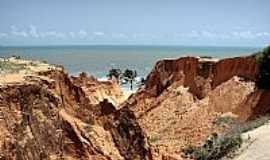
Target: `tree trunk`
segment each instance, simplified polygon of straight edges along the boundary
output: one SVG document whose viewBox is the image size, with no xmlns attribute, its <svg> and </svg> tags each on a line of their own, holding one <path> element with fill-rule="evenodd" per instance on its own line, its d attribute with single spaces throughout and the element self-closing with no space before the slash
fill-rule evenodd
<svg viewBox="0 0 270 160">
<path fill-rule="evenodd" d="M 130 83 L 130 89 L 133 90 L 133 80 L 131 80 Z"/>
</svg>

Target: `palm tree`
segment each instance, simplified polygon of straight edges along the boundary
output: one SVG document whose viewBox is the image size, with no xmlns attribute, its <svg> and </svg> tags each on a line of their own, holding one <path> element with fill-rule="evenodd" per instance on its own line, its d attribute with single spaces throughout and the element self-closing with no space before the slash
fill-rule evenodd
<svg viewBox="0 0 270 160">
<path fill-rule="evenodd" d="M 136 77 L 137 77 L 137 73 L 136 70 L 134 70 L 126 69 L 123 74 L 123 78 L 128 82 L 130 83 L 130 89 L 133 90 L 133 82 Z"/>
<path fill-rule="evenodd" d="M 118 84 L 120 79 L 121 79 L 122 71 L 119 69 L 112 68 L 111 70 L 110 68 L 108 75 L 107 73 L 107 77 L 109 77 L 109 79 L 113 79 L 113 76 L 117 81 Z"/>
</svg>

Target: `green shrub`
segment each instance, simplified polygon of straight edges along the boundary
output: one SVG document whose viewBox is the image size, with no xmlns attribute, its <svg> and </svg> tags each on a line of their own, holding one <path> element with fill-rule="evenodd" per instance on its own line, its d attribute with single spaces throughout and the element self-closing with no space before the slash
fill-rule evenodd
<svg viewBox="0 0 270 160">
<path fill-rule="evenodd" d="M 214 58 L 212 56 L 202 55 L 204 56 L 198 56 L 201 58 L 210 59 Z"/>
<path fill-rule="evenodd" d="M 241 134 L 259 127 L 265 124 L 270 120 L 270 115 L 265 115 L 267 116 L 262 116 L 250 121 L 243 123 L 244 124 L 235 123 L 235 120 L 227 117 L 218 117 L 214 123 L 218 123 L 220 124 L 224 123 L 228 124 L 232 124 L 232 129 L 229 130 L 226 134 L 219 136 L 216 134 L 214 134 L 204 142 L 204 144 L 200 146 L 190 146 L 186 147 L 183 151 L 186 155 L 197 160 L 214 160 L 219 159 L 227 155 L 237 149 L 241 146 L 242 142 Z"/>
<path fill-rule="evenodd" d="M 258 78 L 257 85 L 259 89 L 270 89 L 270 57 L 270 46 L 268 46 L 261 51 L 255 54 L 256 59 L 259 65 L 259 73 Z"/>
<path fill-rule="evenodd" d="M 180 91 L 176 91 L 176 95 L 178 96 L 182 95 L 182 92 Z"/>
<path fill-rule="evenodd" d="M 224 135 L 218 136 L 217 134 L 213 134 L 210 138 L 208 138 L 202 146 L 197 146 L 199 147 L 193 146 L 189 146 L 182 151 L 188 156 L 197 160 L 214 160 L 219 159 L 223 157 L 229 153 L 235 150 L 240 147 L 242 143 L 242 139 L 240 133 L 236 132 L 232 132 L 234 133 L 229 133 Z"/>
<path fill-rule="evenodd" d="M 213 123 L 219 125 L 225 124 L 232 125 L 236 123 L 236 122 L 235 118 L 228 116 L 219 116 L 221 117 L 217 117 Z"/>
<path fill-rule="evenodd" d="M 40 61 L 45 64 L 48 64 L 48 61 L 44 60 Z"/>
<path fill-rule="evenodd" d="M 149 141 L 153 143 L 154 142 L 156 142 L 160 140 L 160 136 L 157 134 L 153 134 L 149 137 Z"/>
</svg>

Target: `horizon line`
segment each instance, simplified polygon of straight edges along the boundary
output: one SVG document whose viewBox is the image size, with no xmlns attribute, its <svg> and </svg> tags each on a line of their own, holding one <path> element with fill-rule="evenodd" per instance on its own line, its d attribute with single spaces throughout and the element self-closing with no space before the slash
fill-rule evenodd
<svg viewBox="0 0 270 160">
<path fill-rule="evenodd" d="M 99 46 L 131 46 L 129 47 L 136 46 L 143 46 L 156 47 L 160 46 L 169 47 L 179 47 L 177 46 L 182 47 L 229 47 L 227 48 L 233 47 L 237 47 L 242 48 L 240 47 L 247 48 L 262 48 L 268 46 L 266 45 L 196 45 L 188 44 L 190 45 L 178 44 L 34 44 L 16 45 L 4 45 L 0 44 L 0 48 L 3 47 L 69 47 L 73 46 L 74 47 Z"/>
</svg>

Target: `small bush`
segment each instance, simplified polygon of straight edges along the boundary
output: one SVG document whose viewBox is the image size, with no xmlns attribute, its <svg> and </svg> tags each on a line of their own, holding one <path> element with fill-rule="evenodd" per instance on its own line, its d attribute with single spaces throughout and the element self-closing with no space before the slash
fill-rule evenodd
<svg viewBox="0 0 270 160">
<path fill-rule="evenodd" d="M 160 136 L 157 134 L 152 134 L 149 138 L 150 143 L 151 142 L 155 142 L 159 140 L 160 140 Z"/>
<path fill-rule="evenodd" d="M 194 146 L 189 146 L 183 150 L 184 153 L 192 158 L 196 159 L 197 160 L 214 160 L 219 159 L 223 157 L 229 153 L 235 150 L 240 147 L 242 143 L 242 139 L 240 134 L 237 132 L 233 133 L 231 133 L 220 136 L 216 135 L 218 134 L 214 134 L 209 138 L 207 139 L 203 145 L 198 147 Z"/>
<path fill-rule="evenodd" d="M 217 117 L 213 123 L 219 125 L 225 124 L 232 125 L 236 123 L 236 121 L 233 117 L 227 116 L 219 116 L 221 117 Z"/>
<path fill-rule="evenodd" d="M 34 62 L 30 62 L 29 65 L 32 66 L 38 66 L 38 64 Z"/>
<path fill-rule="evenodd" d="M 227 117 L 218 117 L 214 123 L 223 124 L 221 123 L 232 124 L 232 129 L 225 134 L 220 136 L 216 134 L 214 134 L 208 138 L 202 146 L 189 146 L 182 151 L 188 156 L 197 160 L 214 160 L 219 159 L 227 155 L 237 149 L 241 146 L 242 142 L 241 134 L 259 127 L 265 124 L 270 120 L 270 115 L 265 115 L 267 116 L 262 116 L 250 121 L 240 124 L 235 123 L 235 120 Z"/>
<path fill-rule="evenodd" d="M 211 59 L 214 57 L 210 56 L 202 55 L 204 56 L 199 56 L 200 58 L 204 58 Z"/>
<path fill-rule="evenodd" d="M 182 95 L 182 92 L 180 91 L 176 91 L 176 95 L 178 96 Z"/>
<path fill-rule="evenodd" d="M 21 59 L 21 56 L 15 55 L 10 56 L 16 59 Z"/>
<path fill-rule="evenodd" d="M 40 61 L 45 64 L 48 64 L 48 61 L 44 60 Z"/>
</svg>

